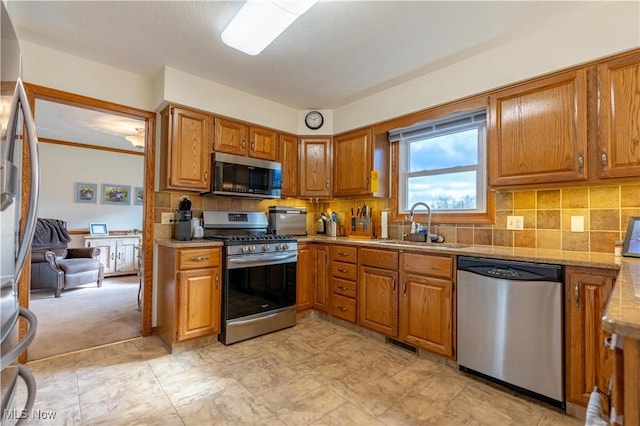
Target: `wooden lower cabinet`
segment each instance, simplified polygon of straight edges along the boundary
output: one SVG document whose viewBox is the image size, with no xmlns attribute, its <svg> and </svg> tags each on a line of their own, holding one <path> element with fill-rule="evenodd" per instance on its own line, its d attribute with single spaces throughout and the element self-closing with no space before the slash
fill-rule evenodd
<svg viewBox="0 0 640 426">
<path fill-rule="evenodd" d="M 416 253 L 401 253 L 401 264 L 400 323 L 399 338 L 406 343 L 449 357 L 453 357 L 453 306 L 454 294 L 452 281 L 454 264 L 452 256 L 439 256 Z"/>
<path fill-rule="evenodd" d="M 316 252 L 314 244 L 298 244 L 298 259 L 296 267 L 296 272 L 297 310 L 300 311 L 313 308 L 316 270 Z"/>
<path fill-rule="evenodd" d="M 358 249 L 355 247 L 349 246 L 331 245 L 329 253 L 330 266 L 329 289 L 330 306 L 329 311 L 330 315 L 355 324 L 358 320 L 357 313 L 357 264 L 356 266 Z"/>
<path fill-rule="evenodd" d="M 176 248 L 162 245 L 158 245 L 158 334 L 171 351 L 175 344 L 192 339 L 216 334 L 220 332 L 222 278 L 221 273 L 221 247 Z"/>
<path fill-rule="evenodd" d="M 604 346 L 604 338 L 610 335 L 603 330 L 601 323 L 607 301 L 611 293 L 617 272 L 613 270 L 576 267 L 566 267 L 565 288 L 566 382 L 566 402 L 587 406 L 590 394 L 596 385 L 603 392 L 607 393 L 612 367 L 612 361 L 609 350 Z M 603 398 L 605 405 L 604 409 L 608 412 L 607 398 Z"/>
<path fill-rule="evenodd" d="M 321 311 L 327 312 L 329 308 L 329 245 L 315 245 L 315 256 L 316 262 L 315 266 L 316 276 L 313 294 L 313 307 Z"/>
</svg>

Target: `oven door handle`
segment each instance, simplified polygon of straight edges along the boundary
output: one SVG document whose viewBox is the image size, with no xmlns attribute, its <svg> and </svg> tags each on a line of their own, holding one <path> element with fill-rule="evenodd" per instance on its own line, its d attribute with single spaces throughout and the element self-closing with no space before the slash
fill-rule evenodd
<svg viewBox="0 0 640 426">
<path fill-rule="evenodd" d="M 274 261 L 280 261 L 290 259 L 297 257 L 297 253 L 293 253 L 289 254 L 276 256 L 270 256 L 250 257 L 246 256 L 241 258 L 228 258 L 229 263 L 244 264 L 262 263 L 266 263 Z"/>
</svg>

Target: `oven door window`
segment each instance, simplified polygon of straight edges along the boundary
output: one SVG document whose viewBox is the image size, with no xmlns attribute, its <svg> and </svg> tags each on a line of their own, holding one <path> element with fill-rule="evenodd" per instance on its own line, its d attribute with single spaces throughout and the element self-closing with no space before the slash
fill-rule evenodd
<svg viewBox="0 0 640 426">
<path fill-rule="evenodd" d="M 264 312 L 285 307 L 296 306 L 296 263 L 285 263 L 276 265 L 260 266 L 227 270 L 226 303 L 226 319 L 233 319 Z"/>
</svg>

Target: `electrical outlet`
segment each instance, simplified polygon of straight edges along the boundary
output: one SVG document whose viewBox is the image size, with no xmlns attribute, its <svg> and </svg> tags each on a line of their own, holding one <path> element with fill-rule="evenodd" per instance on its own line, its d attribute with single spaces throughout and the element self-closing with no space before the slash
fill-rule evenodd
<svg viewBox="0 0 640 426">
<path fill-rule="evenodd" d="M 571 216 L 571 232 L 584 232 L 584 216 Z"/>
<path fill-rule="evenodd" d="M 510 230 L 523 230 L 523 216 L 507 216 L 507 229 Z"/>
<path fill-rule="evenodd" d="M 174 221 L 174 213 L 162 213 L 161 216 L 161 224 L 172 224 Z"/>
</svg>

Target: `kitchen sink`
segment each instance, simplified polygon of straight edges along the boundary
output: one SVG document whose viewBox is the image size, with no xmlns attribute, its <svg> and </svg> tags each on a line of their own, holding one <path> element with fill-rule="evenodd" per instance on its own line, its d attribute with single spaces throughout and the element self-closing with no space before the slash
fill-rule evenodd
<svg viewBox="0 0 640 426">
<path fill-rule="evenodd" d="M 444 242 L 442 243 L 430 242 L 432 243 L 411 241 L 403 240 L 405 241 L 397 240 L 372 240 L 372 241 L 383 244 L 402 245 L 414 246 L 423 247 L 447 249 L 454 248 L 464 248 L 469 246 L 455 243 L 448 243 Z"/>
</svg>

